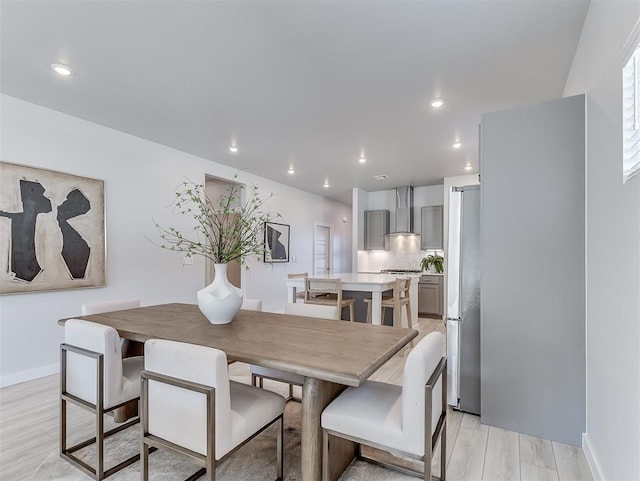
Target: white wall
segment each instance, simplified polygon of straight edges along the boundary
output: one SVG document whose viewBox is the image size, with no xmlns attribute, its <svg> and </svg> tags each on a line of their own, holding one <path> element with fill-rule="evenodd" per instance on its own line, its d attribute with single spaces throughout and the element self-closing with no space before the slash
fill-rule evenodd
<svg viewBox="0 0 640 481">
<path fill-rule="evenodd" d="M 177 185 L 186 178 L 203 183 L 206 174 L 225 179 L 232 179 L 237 170 L 168 147 L 94 124 L 7 96 L 0 96 L 2 116 L 0 128 L 0 158 L 5 161 L 70 173 L 104 180 L 107 224 L 107 287 L 101 288 L 0 296 L 0 385 L 10 384 L 56 371 L 63 329 L 56 324 L 58 319 L 78 315 L 82 303 L 121 298 L 139 297 L 144 305 L 171 302 L 195 302 L 196 291 L 204 285 L 204 261 L 196 257 L 194 265 L 182 266 L 182 256 L 153 246 L 146 238 L 158 239 L 152 219 L 163 225 L 190 227 L 188 220 L 173 216 L 167 208 Z M 315 221 L 332 225 L 335 245 L 334 262 L 336 270 L 349 271 L 351 267 L 351 210 L 350 206 L 246 173 L 240 173 L 239 181 L 258 185 L 262 194 L 275 193 L 267 207 L 282 214 L 282 222 L 291 225 L 290 255 L 297 257 L 297 262 L 269 265 L 255 260 L 250 263 L 251 270 L 243 273 L 243 284 L 249 297 L 262 298 L 266 310 L 283 310 L 286 300 L 285 273 L 311 270 L 312 260 L 313 226 Z"/>
<path fill-rule="evenodd" d="M 587 275 L 586 326 L 587 430 L 583 442 L 586 455 L 596 479 L 616 481 L 640 480 L 640 176 L 622 185 L 621 85 L 622 49 L 640 14 L 640 1 L 592 0 L 572 67 L 566 83 L 564 95 L 568 96 L 584 92 L 587 96 L 586 185 L 586 269 Z"/>
</svg>

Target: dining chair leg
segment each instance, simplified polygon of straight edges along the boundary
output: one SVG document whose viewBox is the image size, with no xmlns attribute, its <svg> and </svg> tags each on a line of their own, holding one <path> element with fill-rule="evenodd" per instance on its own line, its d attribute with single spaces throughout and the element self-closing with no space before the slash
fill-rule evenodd
<svg viewBox="0 0 640 481">
<path fill-rule="evenodd" d="M 141 447 L 142 454 L 141 459 L 141 481 L 148 481 L 149 479 L 148 475 L 149 471 L 149 448 L 147 444 L 143 440 Z"/>
<path fill-rule="evenodd" d="M 322 443 L 323 446 L 322 451 L 322 481 L 329 481 L 329 435 L 327 431 L 323 429 L 323 435 L 322 433 L 323 438 Z"/>
<path fill-rule="evenodd" d="M 284 454 L 284 448 L 283 444 L 284 440 L 284 421 L 283 415 L 281 415 L 278 422 L 277 445 L 277 481 L 281 481 L 285 478 L 283 476 Z"/>
<path fill-rule="evenodd" d="M 410 303 L 409 301 L 406 305 L 407 325 L 407 327 L 413 329 L 414 327 Z M 410 345 L 412 348 L 415 347 L 415 342 L 412 338 Z"/>
<path fill-rule="evenodd" d="M 255 387 L 257 386 L 257 376 L 255 374 L 251 374 L 251 385 Z"/>
<path fill-rule="evenodd" d="M 446 477 L 446 443 L 447 421 L 445 417 L 442 428 L 440 439 L 440 481 L 445 481 Z"/>
<path fill-rule="evenodd" d="M 400 309 L 393 308 L 393 327 L 402 327 L 402 325 L 401 314 L 402 314 Z"/>
<path fill-rule="evenodd" d="M 350 315 L 350 322 L 355 322 L 355 314 L 354 303 L 352 303 L 349 305 Z"/>
<path fill-rule="evenodd" d="M 289 394 L 288 398 L 291 399 L 293 399 L 293 385 L 291 384 L 287 385 L 289 386 Z"/>
</svg>

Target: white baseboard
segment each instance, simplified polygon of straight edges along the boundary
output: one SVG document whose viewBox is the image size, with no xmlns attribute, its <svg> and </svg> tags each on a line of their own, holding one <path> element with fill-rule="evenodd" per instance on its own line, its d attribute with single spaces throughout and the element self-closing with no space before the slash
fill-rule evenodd
<svg viewBox="0 0 640 481">
<path fill-rule="evenodd" d="M 604 481 L 604 477 L 595 453 L 593 450 L 587 433 L 583 433 L 582 438 L 582 446 L 584 454 L 593 477 L 595 481 Z"/>
<path fill-rule="evenodd" d="M 57 373 L 59 372 L 59 364 L 55 363 L 30 370 L 7 375 L 0 377 L 0 388 L 35 379 Z"/>
</svg>

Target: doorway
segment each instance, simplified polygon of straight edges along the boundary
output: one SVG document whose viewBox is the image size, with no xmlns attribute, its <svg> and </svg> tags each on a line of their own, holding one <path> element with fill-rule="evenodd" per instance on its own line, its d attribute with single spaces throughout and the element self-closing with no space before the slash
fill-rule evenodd
<svg viewBox="0 0 640 481">
<path fill-rule="evenodd" d="M 221 196 L 232 183 L 228 181 L 210 176 L 206 175 L 205 178 L 205 189 L 207 196 L 216 207 Z M 241 266 L 239 260 L 235 260 L 228 263 L 227 268 L 227 276 L 230 283 L 236 287 L 241 288 Z M 214 262 L 205 257 L 205 285 L 209 285 L 213 281 L 214 275 Z M 232 213 L 231 216 L 239 216 L 235 213 Z"/>
<path fill-rule="evenodd" d="M 314 229 L 314 242 L 313 265 L 313 269 L 314 275 L 323 275 L 330 274 L 332 270 L 331 247 L 331 227 L 329 226 L 319 224 L 315 224 Z"/>
</svg>

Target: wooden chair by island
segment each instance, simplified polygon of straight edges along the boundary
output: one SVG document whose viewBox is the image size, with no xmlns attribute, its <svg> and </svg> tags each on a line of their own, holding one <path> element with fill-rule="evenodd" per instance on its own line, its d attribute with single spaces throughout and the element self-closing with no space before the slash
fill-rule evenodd
<svg viewBox="0 0 640 481">
<path fill-rule="evenodd" d="M 296 279 L 301 278 L 303 279 L 308 277 L 308 272 L 304 272 L 302 273 L 291 273 L 287 275 L 288 279 Z M 306 292 L 304 291 L 298 291 L 300 292 L 296 292 L 296 299 L 299 299 L 304 301 L 306 297 Z"/>
<path fill-rule="evenodd" d="M 318 304 L 332 306 L 337 306 L 340 314 L 343 308 L 349 307 L 349 320 L 353 322 L 355 319 L 355 299 L 351 298 L 343 298 L 341 279 L 337 278 L 330 279 L 328 278 L 311 278 L 307 277 L 305 280 L 305 303 L 312 304 Z"/>
<path fill-rule="evenodd" d="M 382 296 L 381 308 L 382 310 L 381 317 L 384 318 L 384 310 L 388 308 L 393 309 L 393 327 L 402 327 L 402 307 L 406 310 L 407 327 L 413 328 L 413 322 L 409 292 L 411 282 L 411 278 L 407 277 L 405 278 L 397 278 L 393 290 L 393 296 Z M 371 324 L 372 316 L 372 299 L 365 299 L 367 306 L 367 322 Z M 414 341 L 411 341 L 411 347 L 414 347 Z"/>
</svg>

